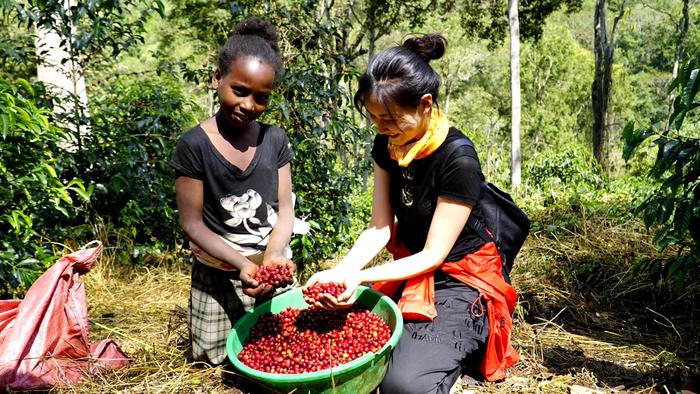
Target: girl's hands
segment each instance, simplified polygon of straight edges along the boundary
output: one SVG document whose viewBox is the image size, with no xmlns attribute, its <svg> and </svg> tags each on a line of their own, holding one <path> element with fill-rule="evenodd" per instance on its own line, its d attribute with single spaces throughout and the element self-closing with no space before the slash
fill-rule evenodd
<svg viewBox="0 0 700 394">
<path fill-rule="evenodd" d="M 291 275 L 287 280 L 287 284 L 290 284 L 294 283 L 294 275 L 296 271 L 296 266 L 294 262 L 290 259 L 278 254 L 267 255 L 266 253 L 263 260 L 263 266 L 269 265 L 274 266 L 285 266 L 289 271 Z"/>
<path fill-rule="evenodd" d="M 241 281 L 243 289 L 243 293 L 251 297 L 256 298 L 264 297 L 273 290 L 272 286 L 266 284 L 262 285 L 254 279 L 259 268 L 256 264 L 248 261 L 240 270 L 239 278 Z"/>
</svg>

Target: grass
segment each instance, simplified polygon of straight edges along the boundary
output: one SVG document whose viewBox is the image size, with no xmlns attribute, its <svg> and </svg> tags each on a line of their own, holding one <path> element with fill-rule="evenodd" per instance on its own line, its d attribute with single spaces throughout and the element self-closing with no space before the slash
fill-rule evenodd
<svg viewBox="0 0 700 394">
<path fill-rule="evenodd" d="M 692 282 L 680 296 L 633 267 L 641 255 L 661 261 L 665 258 L 650 242 L 651 236 L 637 221 L 611 221 L 594 217 L 581 221 L 574 230 L 553 226 L 543 226 L 528 239 L 513 273 L 513 282 L 521 297 L 514 321 L 513 341 L 522 358 L 505 381 L 474 387 L 459 383 L 457 393 L 615 393 L 674 393 L 692 369 L 700 365 L 700 340 L 696 334 L 700 326 L 700 309 L 695 301 L 700 285 Z M 187 266 L 169 261 L 138 267 L 120 265 L 107 250 L 92 272 L 84 276 L 88 298 L 92 342 L 107 338 L 113 338 L 133 360 L 129 367 L 89 378 L 79 385 L 53 389 L 57 392 L 76 393 L 112 392 L 176 393 L 256 392 L 242 377 L 233 376 L 232 383 L 223 383 L 220 375 L 228 373 L 220 368 L 206 368 L 188 361 L 186 310 L 189 287 L 189 270 Z M 333 262 L 319 263 L 325 268 Z"/>
</svg>

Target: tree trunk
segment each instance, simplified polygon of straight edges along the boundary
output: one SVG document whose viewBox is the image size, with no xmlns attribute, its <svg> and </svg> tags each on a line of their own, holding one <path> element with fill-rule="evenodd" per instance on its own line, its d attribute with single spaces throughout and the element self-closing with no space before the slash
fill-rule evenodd
<svg viewBox="0 0 700 394">
<path fill-rule="evenodd" d="M 674 63 L 671 80 L 674 80 L 678 75 L 680 65 L 683 55 L 683 49 L 682 45 L 685 37 L 687 34 L 689 26 L 689 0 L 683 0 L 683 15 L 681 23 L 678 26 L 678 35 L 676 38 Z M 668 104 L 668 109 L 669 117 L 673 112 L 672 110 L 675 99 L 675 92 L 670 92 Z M 668 121 L 666 128 L 670 123 Z"/>
<path fill-rule="evenodd" d="M 68 151 L 82 150 L 83 139 L 89 136 L 89 126 L 82 121 L 88 117 L 88 101 L 83 69 L 77 58 L 71 55 L 70 37 L 61 37 L 58 32 L 48 28 L 37 27 L 35 42 L 37 57 L 41 60 L 37 66 L 37 79 L 43 82 L 52 95 L 60 100 L 58 105 L 54 105 L 53 110 L 58 118 L 63 120 L 62 126 L 72 131 L 75 141 L 65 141 L 62 147 Z M 75 4 L 75 0 L 64 0 L 63 5 L 65 12 L 70 13 L 71 7 Z"/>
<path fill-rule="evenodd" d="M 56 32 L 42 28 L 38 28 L 35 43 L 37 55 L 41 60 L 37 66 L 37 79 L 45 84 L 54 97 L 60 98 L 61 105 L 54 106 L 54 113 L 60 118 L 73 117 L 74 119 L 62 125 L 72 131 L 75 141 L 66 141 L 64 148 L 68 150 L 82 149 L 83 138 L 89 135 L 89 129 L 87 125 L 81 125 L 81 118 L 87 116 L 88 106 L 88 101 L 83 71 L 79 64 L 72 60 L 67 48 L 61 45 L 61 38 Z"/>
<path fill-rule="evenodd" d="M 494 124 L 492 122 L 487 129 L 487 144 L 486 155 L 487 171 L 486 178 L 491 179 L 493 175 L 492 152 L 493 149 L 492 132 L 494 128 Z"/>
<path fill-rule="evenodd" d="M 521 155 L 520 136 L 521 114 L 520 69 L 520 40 L 518 10 L 518 0 L 509 0 L 508 12 L 510 39 L 510 60 L 511 82 L 511 184 L 514 189 L 519 189 L 521 182 Z"/>
<path fill-rule="evenodd" d="M 594 121 L 592 138 L 594 156 L 606 172 L 608 168 L 606 149 L 607 135 L 606 117 L 611 94 L 613 58 L 615 46 L 615 33 L 617 25 L 624 14 L 625 5 L 626 1 L 622 1 L 617 15 L 614 20 L 612 29 L 609 38 L 608 35 L 606 21 L 606 0 L 596 0 L 594 19 L 594 39 L 595 73 L 592 88 L 592 106 Z"/>
<path fill-rule="evenodd" d="M 594 121 L 592 139 L 594 156 L 599 163 L 603 165 L 602 143 L 605 133 L 605 119 L 608 103 L 607 88 L 604 82 L 608 73 L 606 66 L 607 40 L 607 36 L 605 16 L 606 7 L 605 0 L 596 0 L 594 19 L 594 46 L 595 64 L 594 79 L 592 87 L 592 105 Z"/>
</svg>

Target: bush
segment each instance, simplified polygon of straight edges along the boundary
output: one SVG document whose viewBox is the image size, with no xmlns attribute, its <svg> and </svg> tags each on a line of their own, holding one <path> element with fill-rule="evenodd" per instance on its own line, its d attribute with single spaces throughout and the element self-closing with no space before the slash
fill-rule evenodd
<svg viewBox="0 0 700 394">
<path fill-rule="evenodd" d="M 79 159 L 87 168 L 84 177 L 96 186 L 93 201 L 95 212 L 137 244 L 147 245 L 154 250 L 161 250 L 175 245 L 180 233 L 177 217 L 174 190 L 174 176 L 170 163 L 177 139 L 181 133 L 196 123 L 196 105 L 183 95 L 183 88 L 173 81 L 165 78 L 150 78 L 140 80 L 118 81 L 110 85 L 101 96 L 92 98 L 90 108 L 92 115 L 91 135 L 86 141 L 84 151 L 79 153 Z"/>
<path fill-rule="evenodd" d="M 571 188 L 575 189 L 583 185 L 594 187 L 600 186 L 604 181 L 601 168 L 592 155 L 587 149 L 579 145 L 574 144 L 555 151 L 548 150 L 536 155 L 525 164 L 524 174 L 529 186 L 537 189 L 546 190 L 552 189 L 559 190 Z"/>
<path fill-rule="evenodd" d="M 700 58 L 687 62 L 681 69 L 678 76 L 669 86 L 669 93 L 676 91 L 672 112 L 666 128 L 662 122 L 654 122 L 648 127 L 636 128 L 633 122 L 628 123 L 623 132 L 623 138 L 625 142 L 623 156 L 625 160 L 629 160 L 636 149 L 646 141 L 652 139 L 652 146 L 657 148 L 656 160 L 649 171 L 649 178 L 662 181 L 656 190 L 638 206 L 636 211 L 643 217 L 646 227 L 656 227 L 655 242 L 662 251 L 672 245 L 678 248 L 677 257 L 668 264 L 661 267 L 647 267 L 675 283 L 678 290 L 682 290 L 688 281 L 695 279 L 700 271 L 700 139 L 696 138 L 700 130 L 700 123 L 697 110 L 700 104 L 696 97 L 700 89 Z"/>
<path fill-rule="evenodd" d="M 49 123 L 49 110 L 38 107 L 39 96 L 36 89 L 41 88 L 21 79 L 11 83 L 0 77 L 0 244 L 3 251 L 0 256 L 0 296 L 19 295 L 52 263 L 55 256 L 46 245 L 49 234 L 64 221 L 74 218 L 80 210 L 81 202 L 88 202 L 93 188 L 86 189 L 82 180 L 75 178 L 68 180 L 64 179 L 58 158 L 63 154 L 60 144 L 66 136 L 66 131 Z"/>
</svg>

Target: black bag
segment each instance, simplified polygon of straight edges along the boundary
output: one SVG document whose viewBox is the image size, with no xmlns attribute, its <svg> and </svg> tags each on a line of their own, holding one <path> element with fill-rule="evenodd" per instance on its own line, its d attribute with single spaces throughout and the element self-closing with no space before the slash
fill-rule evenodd
<svg viewBox="0 0 700 394">
<path fill-rule="evenodd" d="M 514 203 L 510 195 L 489 182 L 484 181 L 481 186 L 480 198 L 473 211 L 474 215 L 470 215 L 466 225 L 487 242 L 495 242 L 502 258 L 504 278 L 510 283 L 509 275 L 516 257 L 529 233 L 530 221 L 526 214 Z M 459 146 L 470 146 L 474 148 L 472 141 L 465 137 L 455 140 L 450 143 L 455 149 Z"/>
</svg>

